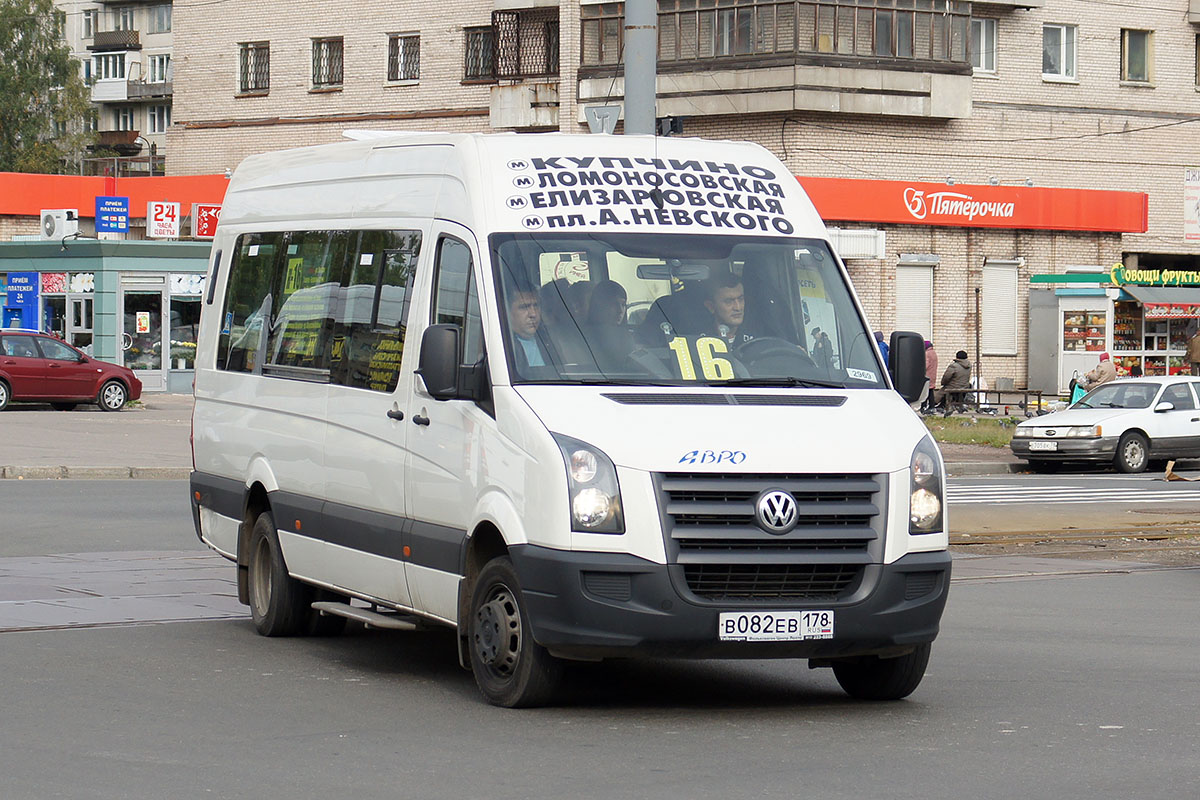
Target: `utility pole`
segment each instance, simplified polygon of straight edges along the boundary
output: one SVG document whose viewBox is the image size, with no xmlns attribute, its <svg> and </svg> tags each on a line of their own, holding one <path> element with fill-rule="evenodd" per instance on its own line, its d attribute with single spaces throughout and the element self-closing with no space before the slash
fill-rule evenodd
<svg viewBox="0 0 1200 800">
<path fill-rule="evenodd" d="M 625 4 L 624 53 L 624 98 L 625 112 L 624 133 L 628 135 L 648 135 L 654 133 L 656 116 L 655 101 L 656 87 L 657 31 L 657 0 L 627 0 Z"/>
</svg>

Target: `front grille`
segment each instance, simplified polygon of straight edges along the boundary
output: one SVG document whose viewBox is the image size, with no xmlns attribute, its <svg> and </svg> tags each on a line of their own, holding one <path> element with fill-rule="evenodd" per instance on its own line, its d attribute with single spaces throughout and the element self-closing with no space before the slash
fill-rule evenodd
<svg viewBox="0 0 1200 800">
<path fill-rule="evenodd" d="M 713 601 L 731 600 L 769 602 L 784 600 L 830 600 L 854 591 L 865 565 L 881 560 L 887 476 L 855 474 L 747 474 L 669 473 L 655 476 L 670 563 L 681 564 L 687 587 L 696 597 Z M 796 502 L 798 522 L 785 534 L 771 533 L 758 523 L 756 505 L 759 495 L 772 489 L 788 492 Z"/>
<path fill-rule="evenodd" d="M 685 576 L 689 587 L 696 596 L 711 600 L 834 600 L 853 584 L 861 571 L 861 567 L 852 565 L 697 565 L 685 567 Z"/>
</svg>

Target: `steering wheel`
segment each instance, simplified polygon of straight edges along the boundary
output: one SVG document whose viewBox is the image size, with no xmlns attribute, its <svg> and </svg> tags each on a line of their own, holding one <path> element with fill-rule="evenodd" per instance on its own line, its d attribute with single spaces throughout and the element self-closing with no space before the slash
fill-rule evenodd
<svg viewBox="0 0 1200 800">
<path fill-rule="evenodd" d="M 759 337 L 751 340 L 740 345 L 734 349 L 732 355 L 744 362 L 752 364 L 765 359 L 775 357 L 784 357 L 800 361 L 805 366 L 816 366 L 815 362 L 809 354 L 800 347 L 779 337 Z"/>
</svg>

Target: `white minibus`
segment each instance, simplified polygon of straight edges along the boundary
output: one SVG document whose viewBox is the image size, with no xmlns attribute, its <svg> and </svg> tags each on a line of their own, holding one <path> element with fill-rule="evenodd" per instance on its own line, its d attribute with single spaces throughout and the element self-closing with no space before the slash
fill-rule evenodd
<svg viewBox="0 0 1200 800">
<path fill-rule="evenodd" d="M 910 406 L 924 384 L 924 344 L 917 334 L 895 333 L 884 364 L 848 277 L 813 206 L 786 167 L 763 148 L 743 143 L 628 136 L 349 133 L 352 141 L 248 157 L 232 175 L 213 246 L 196 359 L 191 496 L 200 540 L 236 564 L 238 593 L 263 636 L 334 634 L 350 619 L 380 629 L 443 625 L 456 630 L 460 658 L 489 702 L 510 707 L 549 703 L 567 662 L 621 657 L 792 658 L 827 668 L 853 697 L 893 701 L 911 694 L 922 679 L 947 595 L 950 576 L 943 463 L 938 449 Z"/>
</svg>

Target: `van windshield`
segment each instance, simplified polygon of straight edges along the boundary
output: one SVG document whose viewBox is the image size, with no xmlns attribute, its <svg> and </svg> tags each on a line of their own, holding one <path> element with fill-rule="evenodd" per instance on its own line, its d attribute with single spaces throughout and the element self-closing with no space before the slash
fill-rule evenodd
<svg viewBox="0 0 1200 800">
<path fill-rule="evenodd" d="M 702 235 L 598 233 L 495 234 L 490 243 L 512 383 L 595 383 L 621 385 L 698 385 L 886 387 L 874 342 L 856 309 L 835 259 L 824 241 L 807 239 Z"/>
</svg>

